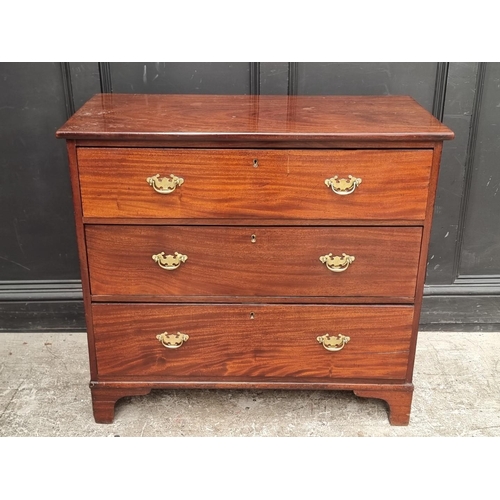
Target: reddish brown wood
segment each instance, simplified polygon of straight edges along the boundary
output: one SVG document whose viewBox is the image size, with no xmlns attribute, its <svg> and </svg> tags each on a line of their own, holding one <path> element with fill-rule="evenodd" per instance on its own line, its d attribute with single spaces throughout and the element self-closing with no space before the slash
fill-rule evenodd
<svg viewBox="0 0 500 500">
<path fill-rule="evenodd" d="M 389 420 L 391 425 L 404 426 L 409 425 L 413 392 L 413 384 L 407 384 L 402 386 L 396 386 L 371 389 L 355 389 L 354 393 L 360 397 L 381 399 L 386 401 L 389 407 Z"/>
<path fill-rule="evenodd" d="M 303 139 L 329 142 L 331 147 L 335 147 L 335 140 L 355 140 L 414 141 L 452 139 L 453 133 L 408 96 L 263 96 L 167 95 L 100 94 L 91 99 L 57 132 L 57 136 L 68 139 L 141 140 L 169 139 L 191 141 L 216 140 L 240 140 L 281 141 Z"/>
<path fill-rule="evenodd" d="M 93 409 L 94 418 L 97 423 L 107 424 L 112 423 L 114 419 L 115 407 L 117 400 L 128 396 L 147 395 L 152 390 L 147 387 L 121 388 L 104 386 L 98 385 L 100 384 L 91 383 L 91 389 Z"/>
<path fill-rule="evenodd" d="M 325 149 L 329 150 L 333 148 L 338 149 L 432 149 L 435 141 L 413 140 L 406 140 L 390 142 L 386 140 L 372 140 L 366 137 L 355 140 L 342 139 L 328 140 L 310 140 L 305 136 L 297 137 L 293 140 L 283 140 L 277 139 L 269 141 L 264 141 L 249 136 L 244 139 L 227 139 L 221 138 L 202 140 L 188 136 L 183 139 L 176 139 L 166 136 L 150 140 L 131 139 L 127 140 L 89 140 L 83 139 L 74 141 L 78 147 L 123 147 L 127 148 L 134 147 L 173 148 L 230 149 L 245 149 L 252 148 L 257 149 L 262 148 L 279 150 L 283 149 L 318 150 Z"/>
<path fill-rule="evenodd" d="M 432 150 L 347 150 L 325 151 L 215 150 L 192 150 L 109 148 L 79 148 L 78 155 L 84 217 L 200 218 L 207 219 L 250 217 L 254 219 L 266 218 L 335 220 L 412 219 L 423 220 L 425 213 L 432 155 Z M 157 194 L 145 179 L 157 174 L 165 178 L 173 174 L 184 179 L 184 184 L 168 195 Z M 338 195 L 325 185 L 325 180 L 336 176 L 347 179 L 349 175 L 363 179 L 361 185 L 350 195 Z M 258 167 L 254 167 L 254 160 L 258 160 Z"/>
<path fill-rule="evenodd" d="M 306 377 L 297 379 L 268 378 L 264 381 L 252 379 L 247 381 L 226 377 L 220 381 L 192 379 L 188 380 L 163 380 L 163 379 L 132 381 L 118 378 L 92 383 L 101 387 L 120 389 L 138 388 L 138 387 L 163 390 L 178 389 L 249 389 L 302 390 L 345 390 L 350 391 L 367 389 L 372 390 L 384 389 L 391 390 L 401 390 L 407 388 L 409 384 L 388 380 L 372 382 L 348 379 L 323 381 Z"/>
<path fill-rule="evenodd" d="M 325 381 L 339 379 L 382 379 L 403 380 L 405 376 L 413 315 L 413 307 L 325 306 L 233 305 L 163 306 L 94 304 L 93 308 L 98 370 L 102 380 L 119 377 L 174 380 L 239 378 L 243 380 L 272 378 L 291 379 L 307 378 Z M 341 351 L 329 352 L 317 341 L 317 337 L 328 333 L 333 337 L 341 333 L 351 338 Z M 155 336 L 165 332 L 189 334 L 189 340 L 177 349 L 166 349 Z"/>
<path fill-rule="evenodd" d="M 174 296 L 249 296 L 337 296 L 359 297 L 366 296 L 414 297 L 421 233 L 421 229 L 392 227 L 384 228 L 307 228 L 206 227 L 104 226 L 87 226 L 86 234 L 91 281 L 91 293 L 98 295 L 148 295 L 150 301 L 161 295 Z M 173 255 L 176 251 L 189 257 L 177 270 L 170 271 L 162 269 L 153 261 L 152 255 L 162 252 Z M 344 253 L 355 257 L 355 261 L 343 272 L 332 272 L 320 261 L 319 257 L 330 253 L 340 256 Z M 252 243 L 252 234 L 257 242 Z"/>
<path fill-rule="evenodd" d="M 240 296 L 234 295 L 208 296 L 192 296 L 174 295 L 170 296 L 160 295 L 155 295 L 153 302 L 158 303 L 172 304 L 181 303 L 188 303 L 192 304 L 201 303 L 227 303 L 242 304 L 251 302 L 257 304 L 372 304 L 377 305 L 398 304 L 405 305 L 414 303 L 414 297 L 398 297 L 386 296 L 382 297 L 378 296 L 371 297 L 365 296 L 360 297 L 344 296 L 326 296 L 320 297 L 316 296 L 312 297 L 298 296 L 264 296 L 260 297 L 256 296 Z M 122 295 L 115 294 L 111 295 L 92 295 L 92 302 L 117 303 L 123 302 L 132 303 L 143 303 L 152 302 L 150 295 Z"/>
<path fill-rule="evenodd" d="M 442 142 L 454 134 L 409 97 L 381 96 L 237 96 L 109 95 L 98 95 L 81 108 L 56 134 L 69 140 L 68 145 L 88 332 L 94 411 L 97 422 L 112 422 L 117 398 L 146 393 L 153 388 L 233 388 L 354 390 L 359 396 L 379 398 L 388 401 L 392 425 L 408 424 L 413 387 L 411 382 L 432 215 Z M 146 182 L 146 177 L 156 174 L 182 176 L 186 182 L 171 195 L 157 195 Z M 339 197 L 324 185 L 325 178 L 358 176 L 364 180 L 352 195 Z M 159 269 L 150 256 L 161 251 L 188 253 L 188 261 L 173 273 Z M 319 261 L 319 254 L 351 253 L 357 258 L 345 273 L 331 273 Z M 324 333 L 349 335 L 352 339 L 340 352 L 328 352 L 314 339 Z M 179 349 L 165 349 L 155 337 L 159 332 L 187 332 L 191 339 Z"/>
<path fill-rule="evenodd" d="M 94 416 L 96 422 L 105 424 L 113 422 L 116 401 L 123 397 L 138 395 L 146 395 L 153 389 L 217 389 L 292 390 L 353 390 L 355 396 L 385 400 L 389 407 L 389 420 L 391 425 L 409 425 L 413 388 L 413 384 L 394 384 L 387 380 L 385 384 L 375 383 L 361 383 L 351 380 L 322 382 L 314 379 L 302 378 L 300 382 L 296 380 L 275 380 L 269 379 L 264 382 L 253 379 L 249 381 L 233 380 L 224 377 L 223 381 L 197 380 L 193 379 L 188 381 L 173 380 L 169 381 L 161 380 L 150 381 L 146 380 L 139 383 L 123 381 L 103 382 L 93 385 L 91 389 L 92 393 Z"/>
<path fill-rule="evenodd" d="M 88 265 L 84 230 L 84 226 L 82 222 L 82 209 L 78 170 L 78 165 L 75 145 L 74 141 L 69 140 L 67 143 L 67 150 L 69 165 L 73 199 L 73 203 L 75 218 L 75 225 L 77 240 L 83 295 L 86 325 L 87 331 L 89 359 L 90 364 L 91 378 L 95 379 L 97 376 L 97 367 L 95 359 L 95 351 L 93 333 L 93 328 L 91 304 L 90 286 Z"/>
<path fill-rule="evenodd" d="M 204 219 L 200 218 L 186 219 L 173 219 L 159 218 L 155 219 L 135 218 L 105 218 L 83 217 L 84 224 L 101 225 L 99 224 L 114 225 L 134 225 L 145 226 L 149 225 L 188 226 L 253 226 L 257 227 L 262 226 L 332 226 L 332 220 L 320 219 L 309 219 L 305 220 L 297 219 L 241 218 L 229 219 Z M 424 220 L 402 220 L 398 219 L 390 220 L 369 220 L 337 219 L 334 226 L 415 226 L 422 227 Z"/>
<path fill-rule="evenodd" d="M 411 357 L 408 365 L 407 382 L 411 382 L 413 373 L 418 331 L 423 295 L 423 290 L 425 282 L 427 269 L 427 261 L 431 232 L 435 199 L 436 195 L 440 162 L 442 150 L 442 144 L 439 144 L 434 151 L 433 165 L 427 206 L 426 211 L 426 218 L 424 226 L 418 270 L 415 303 L 415 313 L 411 346 Z"/>
</svg>

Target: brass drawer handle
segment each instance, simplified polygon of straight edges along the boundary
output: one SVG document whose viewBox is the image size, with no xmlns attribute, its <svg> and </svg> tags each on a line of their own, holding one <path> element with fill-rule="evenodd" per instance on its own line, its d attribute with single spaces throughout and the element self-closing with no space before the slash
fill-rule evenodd
<svg viewBox="0 0 500 500">
<path fill-rule="evenodd" d="M 351 263 L 355 261 L 355 256 L 350 256 L 344 253 L 340 256 L 332 256 L 332 252 L 330 254 L 322 256 L 318 259 L 323 263 L 324 263 L 329 270 L 333 272 L 343 272 L 348 268 Z"/>
<path fill-rule="evenodd" d="M 168 334 L 168 332 L 164 332 L 164 333 L 157 335 L 156 338 L 166 348 L 172 349 L 176 349 L 182 346 L 184 342 L 189 341 L 189 336 L 186 334 L 182 334 L 181 332 L 177 332 L 177 334 Z"/>
<path fill-rule="evenodd" d="M 152 256 L 153 261 L 155 261 L 162 269 L 169 270 L 174 270 L 178 268 L 180 264 L 186 262 L 188 257 L 175 251 L 174 255 L 165 255 L 165 251 Z"/>
<path fill-rule="evenodd" d="M 348 179 L 338 179 L 338 175 L 333 177 L 325 180 L 326 186 L 331 187 L 333 192 L 339 195 L 346 195 L 350 194 L 354 192 L 357 186 L 361 185 L 362 179 L 360 178 L 356 178 L 349 174 Z"/>
<path fill-rule="evenodd" d="M 322 344 L 325 349 L 333 352 L 342 350 L 346 344 L 350 341 L 350 337 L 339 334 L 338 337 L 330 337 L 328 333 L 325 335 L 317 337 L 317 341 Z"/>
<path fill-rule="evenodd" d="M 170 177 L 164 177 L 160 179 L 160 173 L 146 179 L 148 184 L 152 186 L 155 191 L 161 194 L 168 194 L 174 191 L 177 187 L 182 185 L 184 183 L 184 179 L 171 174 Z"/>
</svg>

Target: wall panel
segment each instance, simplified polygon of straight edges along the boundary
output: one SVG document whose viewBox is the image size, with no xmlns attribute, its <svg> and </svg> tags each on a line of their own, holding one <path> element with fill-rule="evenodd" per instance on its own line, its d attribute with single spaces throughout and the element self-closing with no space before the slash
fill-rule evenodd
<svg viewBox="0 0 500 500">
<path fill-rule="evenodd" d="M 437 195 L 421 326 L 427 329 L 500 329 L 500 171 L 496 162 L 500 152 L 500 63 L 373 62 L 367 63 L 300 62 L 124 63 L 71 62 L 67 63 L 0 63 L 0 292 L 0 330 L 76 330 L 84 328 L 83 312 L 69 179 L 64 141 L 54 139 L 55 130 L 90 97 L 98 92 L 323 95 L 409 94 L 456 133 L 455 141 L 445 142 Z"/>
<path fill-rule="evenodd" d="M 460 260 L 458 268 L 458 276 L 490 276 L 500 284 L 500 173 L 499 163 L 500 143 L 500 63 L 488 63 L 485 68 L 481 100 L 478 110 L 479 115 L 477 125 L 477 130 L 471 168 L 470 184 L 466 199 L 467 209 L 465 213 L 463 240 L 460 250 Z"/>
<path fill-rule="evenodd" d="M 218 62 L 188 63 L 173 63 L 157 62 L 155 63 L 110 63 L 111 72 L 112 90 L 117 93 L 162 93 L 215 94 L 219 93 L 226 94 L 250 94 L 250 63 L 222 63 Z"/>
<path fill-rule="evenodd" d="M 415 98 L 423 107 L 432 112 L 437 68 L 437 63 L 400 63 L 396 62 L 378 63 L 331 63 L 327 62 L 317 63 L 299 63 L 298 72 L 297 93 L 307 95 L 388 95 L 392 94 L 409 95 Z"/>
<path fill-rule="evenodd" d="M 25 280 L 59 280 L 78 279 L 79 275 L 70 185 L 64 141 L 55 139 L 55 131 L 65 121 L 67 115 L 60 63 L 0 63 L 0 70 L 0 281 Z"/>
</svg>

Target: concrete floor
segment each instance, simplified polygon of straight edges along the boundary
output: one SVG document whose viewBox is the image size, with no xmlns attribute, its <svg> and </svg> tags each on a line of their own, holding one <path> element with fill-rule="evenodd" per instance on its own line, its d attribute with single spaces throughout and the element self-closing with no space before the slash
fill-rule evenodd
<svg viewBox="0 0 500 500">
<path fill-rule="evenodd" d="M 86 340 L 85 334 L 34 334 L 0 333 L 0 436 L 500 436 L 500 333 L 420 332 L 414 378 L 415 389 L 410 426 L 406 427 L 392 427 L 388 424 L 386 405 L 383 401 L 358 398 L 351 392 L 230 390 L 195 390 L 153 391 L 150 395 L 123 399 L 117 403 L 115 423 L 107 425 L 94 424 L 91 408 Z"/>
</svg>

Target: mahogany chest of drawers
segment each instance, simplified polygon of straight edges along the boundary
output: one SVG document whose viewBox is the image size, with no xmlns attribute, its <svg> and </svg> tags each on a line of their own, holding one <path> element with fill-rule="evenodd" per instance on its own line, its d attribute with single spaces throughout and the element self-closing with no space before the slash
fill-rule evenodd
<svg viewBox="0 0 500 500">
<path fill-rule="evenodd" d="M 353 390 L 356 395 L 386 400 L 391 424 L 408 424 L 413 390 L 412 375 L 434 200 L 443 139 L 452 139 L 453 133 L 409 97 L 128 95 L 104 94 L 93 97 L 56 134 L 66 139 L 70 165 L 90 354 L 91 388 L 95 421 L 104 423 L 113 421 L 115 402 L 121 397 L 148 393 L 152 388 L 253 388 Z"/>
</svg>

